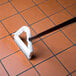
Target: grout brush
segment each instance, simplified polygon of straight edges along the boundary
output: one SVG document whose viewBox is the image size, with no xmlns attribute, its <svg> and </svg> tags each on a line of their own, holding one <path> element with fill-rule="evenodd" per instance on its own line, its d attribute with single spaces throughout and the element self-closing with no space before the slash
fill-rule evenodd
<svg viewBox="0 0 76 76">
<path fill-rule="evenodd" d="M 59 29 L 63 27 L 68 25 L 69 24 L 74 23 L 72 22 L 76 22 L 76 17 L 73 18 L 60 24 L 47 30 L 40 33 L 32 37 L 31 38 L 31 33 L 30 29 L 26 26 L 24 26 L 14 33 L 14 39 L 17 44 L 25 55 L 26 55 L 28 59 L 32 59 L 31 58 L 33 54 L 32 40 L 36 39 L 47 34 Z M 27 37 L 26 42 L 27 40 L 28 45 L 27 45 L 21 40 L 20 35 L 22 33 L 25 32 Z"/>
</svg>

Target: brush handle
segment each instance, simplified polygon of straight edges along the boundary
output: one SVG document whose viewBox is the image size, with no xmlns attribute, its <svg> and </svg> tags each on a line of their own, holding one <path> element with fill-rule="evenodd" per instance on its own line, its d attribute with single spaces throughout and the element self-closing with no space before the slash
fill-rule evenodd
<svg viewBox="0 0 76 76">
<path fill-rule="evenodd" d="M 49 28 L 49 29 L 38 34 L 28 39 L 31 41 L 40 37 L 52 32 L 61 28 L 68 25 L 69 24 L 74 23 L 72 22 L 76 22 L 76 17 L 73 18 L 68 20 L 60 24 L 55 26 L 56 27 Z"/>
</svg>

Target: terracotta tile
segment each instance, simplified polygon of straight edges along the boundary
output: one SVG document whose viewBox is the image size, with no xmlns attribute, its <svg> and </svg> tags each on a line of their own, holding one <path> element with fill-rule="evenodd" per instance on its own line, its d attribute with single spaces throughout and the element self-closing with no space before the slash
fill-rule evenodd
<svg viewBox="0 0 76 76">
<path fill-rule="evenodd" d="M 49 0 L 33 0 L 36 4 L 40 4 L 45 2 Z"/>
<path fill-rule="evenodd" d="M 12 15 L 12 14 L 16 13 L 15 9 L 12 7 L 10 3 L 6 3 L 8 4 L 1 5 L 0 8 L 1 12 L 0 10 L 0 20 Z"/>
<path fill-rule="evenodd" d="M 10 56 L 2 61 L 10 75 L 11 76 L 15 76 L 21 72 L 29 68 L 30 66 L 31 68 L 31 65 L 25 56 L 21 51 L 18 52 Z M 8 63 L 8 64 L 7 65 L 7 63 Z M 12 69 L 11 70 L 11 68 L 12 68 Z"/>
<path fill-rule="evenodd" d="M 75 71 L 72 75 L 72 76 L 76 76 L 76 72 Z"/>
<path fill-rule="evenodd" d="M 0 0 L 0 4 L 2 4 L 6 2 L 8 2 L 8 0 Z"/>
<path fill-rule="evenodd" d="M 48 16 L 53 14 L 63 9 L 57 2 L 56 0 L 51 0 L 53 1 L 50 0 L 46 0 L 48 1 L 43 2 L 45 3 L 39 4 L 39 6 Z"/>
<path fill-rule="evenodd" d="M 42 63 L 36 67 L 39 72 L 40 72 L 41 76 L 66 76 L 67 72 L 65 70 L 58 61 L 54 58 L 50 59 Z"/>
<path fill-rule="evenodd" d="M 76 17 L 76 5 L 74 5 L 68 8 L 67 9 L 72 15 Z"/>
<path fill-rule="evenodd" d="M 74 0 L 58 0 L 61 4 L 62 5 L 64 6 L 62 7 L 67 7 L 71 6 L 71 5 L 76 3 L 76 1 Z"/>
<path fill-rule="evenodd" d="M 0 63 L 0 76 L 8 76 L 6 72 Z"/>
<path fill-rule="evenodd" d="M 38 76 L 37 72 L 33 69 L 31 69 L 25 72 L 18 76 Z"/>
<path fill-rule="evenodd" d="M 49 29 L 49 28 L 54 27 L 53 23 L 48 19 L 45 19 L 33 25 L 32 26 L 32 27 L 38 34 Z M 42 38 L 48 35 L 50 35 L 48 34 L 44 36 L 42 36 Z"/>
<path fill-rule="evenodd" d="M 5 38 L 0 40 L 0 59 L 4 57 L 9 55 L 9 54 L 13 53 L 18 50 L 19 50 L 19 49 L 13 39 L 9 36 Z"/>
<path fill-rule="evenodd" d="M 58 32 L 44 39 L 44 41 L 48 46 L 55 54 L 71 46 L 73 44 L 60 32 Z"/>
<path fill-rule="evenodd" d="M 71 73 L 73 71 L 76 70 L 76 62 L 75 64 L 76 60 L 76 46 L 72 47 L 64 52 L 60 54 L 57 56 L 60 60 Z"/>
<path fill-rule="evenodd" d="M 1 38 L 5 36 L 9 34 L 7 32 L 1 23 L 0 24 L 0 38 Z"/>
<path fill-rule="evenodd" d="M 34 65 L 37 64 L 42 61 L 52 56 L 52 54 L 49 50 L 44 44 L 43 42 L 39 41 L 33 44 L 34 57 L 31 59 L 31 61 Z"/>
<path fill-rule="evenodd" d="M 68 20 L 72 18 L 72 17 L 69 13 L 64 10 L 50 17 L 51 20 L 57 25 Z"/>
<path fill-rule="evenodd" d="M 22 27 L 22 26 L 27 25 L 25 21 L 22 19 L 20 15 L 17 15 L 13 16 L 3 21 L 4 24 L 7 29 L 10 33 L 12 33 L 16 31 Z"/>
<path fill-rule="evenodd" d="M 63 31 L 72 41 L 72 42 L 76 44 L 76 23 L 72 23 L 74 24 L 71 24 L 63 29 Z"/>
<path fill-rule="evenodd" d="M 13 0 L 12 2 L 14 5 L 18 10 L 19 11 L 23 11 L 21 10 L 26 9 L 31 7 L 35 4 L 31 1 L 33 0 Z"/>
<path fill-rule="evenodd" d="M 29 24 L 31 24 L 45 17 L 45 16 L 40 10 L 40 8 L 39 10 L 36 6 L 32 8 L 23 12 L 22 13 L 22 14 Z"/>
</svg>

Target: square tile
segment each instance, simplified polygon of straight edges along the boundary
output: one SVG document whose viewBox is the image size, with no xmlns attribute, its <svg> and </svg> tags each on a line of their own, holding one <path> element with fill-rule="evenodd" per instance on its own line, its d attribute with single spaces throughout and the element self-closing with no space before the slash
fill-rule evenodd
<svg viewBox="0 0 76 76">
<path fill-rule="evenodd" d="M 30 25 L 31 24 L 45 17 L 45 16 L 40 10 L 40 9 L 35 6 L 35 7 L 32 8 L 21 13 L 27 21 Z"/>
<path fill-rule="evenodd" d="M 3 60 L 2 61 L 10 75 L 11 76 L 15 76 L 21 72 L 27 69 L 32 66 L 29 62 L 26 57 L 22 52 L 23 51 L 20 51 L 16 53 Z M 11 68 L 12 68 L 12 69 L 11 70 Z"/>
<path fill-rule="evenodd" d="M 35 4 L 31 1 L 33 0 L 12 0 L 12 2 L 16 8 L 17 9 L 19 10 L 17 11 L 23 11 L 21 10 L 27 9 L 33 6 Z"/>
<path fill-rule="evenodd" d="M 43 20 L 32 25 L 32 27 L 38 34 L 47 30 L 50 28 L 54 27 L 54 24 L 47 18 Z M 43 36 L 42 37 L 42 38 L 48 35 L 50 34 L 48 34 Z"/>
<path fill-rule="evenodd" d="M 72 42 L 76 44 L 76 23 L 72 23 L 74 24 L 71 24 L 64 28 L 63 31 L 72 41 Z"/>
<path fill-rule="evenodd" d="M 5 29 L 1 23 L 0 24 L 0 38 L 4 37 L 4 36 L 8 35 L 8 33 Z"/>
<path fill-rule="evenodd" d="M 12 15 L 16 13 L 17 13 L 10 3 L 6 3 L 8 4 L 1 5 L 0 8 L 0 20 Z"/>
<path fill-rule="evenodd" d="M 6 72 L 0 63 L 0 76 L 8 76 Z"/>
<path fill-rule="evenodd" d="M 34 69 L 31 69 L 25 72 L 18 76 L 39 76 L 37 73 Z"/>
<path fill-rule="evenodd" d="M 74 5 L 68 8 L 67 9 L 75 18 L 76 16 L 76 5 Z"/>
<path fill-rule="evenodd" d="M 48 1 L 43 2 L 45 3 L 39 4 L 39 6 L 48 16 L 53 14 L 63 9 L 57 2 L 56 0 L 51 0 L 53 1 L 50 0 L 46 0 Z"/>
<path fill-rule="evenodd" d="M 73 44 L 60 32 L 58 32 L 42 40 L 47 44 L 47 45 L 55 54 L 71 46 Z"/>
<path fill-rule="evenodd" d="M 9 36 L 7 37 L 6 37 L 0 40 L 0 59 L 6 56 L 8 56 L 8 55 L 13 53 L 17 51 L 18 49 L 19 51 L 19 49 L 13 39 Z"/>
<path fill-rule="evenodd" d="M 57 56 L 60 60 L 71 73 L 73 71 L 76 70 L 76 62 L 75 64 L 76 60 L 76 46 L 74 46 L 64 52 L 60 54 Z"/>
<path fill-rule="evenodd" d="M 64 5 L 62 6 L 65 7 L 65 8 L 71 6 L 71 5 L 76 3 L 76 0 L 56 0 L 58 1 L 62 4 L 60 5 Z"/>
<path fill-rule="evenodd" d="M 2 4 L 6 2 L 8 2 L 8 0 L 0 0 L 0 4 Z"/>
<path fill-rule="evenodd" d="M 3 20 L 3 22 L 8 31 L 11 33 L 15 32 L 23 26 L 26 25 L 27 26 L 26 22 L 22 19 L 20 15 L 15 15 L 5 20 Z"/>
<path fill-rule="evenodd" d="M 72 18 L 72 17 L 69 13 L 64 10 L 52 16 L 50 16 L 50 19 L 57 25 L 66 21 Z"/>
<path fill-rule="evenodd" d="M 40 72 L 41 76 L 66 76 L 67 72 L 66 71 L 61 65 L 55 58 L 52 58 L 44 62 L 37 66 L 36 67 L 39 72 Z"/>
<path fill-rule="evenodd" d="M 42 41 L 39 41 L 33 44 L 34 57 L 31 59 L 31 62 L 35 65 L 44 60 L 52 56 L 52 54 L 49 50 L 44 44 Z"/>
</svg>

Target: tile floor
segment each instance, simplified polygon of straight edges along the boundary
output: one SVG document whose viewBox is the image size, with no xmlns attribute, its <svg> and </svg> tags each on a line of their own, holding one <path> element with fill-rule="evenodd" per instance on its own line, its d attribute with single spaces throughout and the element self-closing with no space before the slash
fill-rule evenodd
<svg viewBox="0 0 76 76">
<path fill-rule="evenodd" d="M 0 76 L 76 76 L 76 23 L 69 24 L 69 25 L 65 27 L 53 32 L 35 40 L 33 40 L 33 46 L 35 57 L 34 57 L 30 60 L 27 59 L 27 58 L 22 52 L 15 42 L 12 34 L 21 27 L 24 26 L 24 25 L 29 27 L 33 36 L 56 25 L 61 23 L 76 16 L 76 0 L 0 0 Z"/>
</svg>

